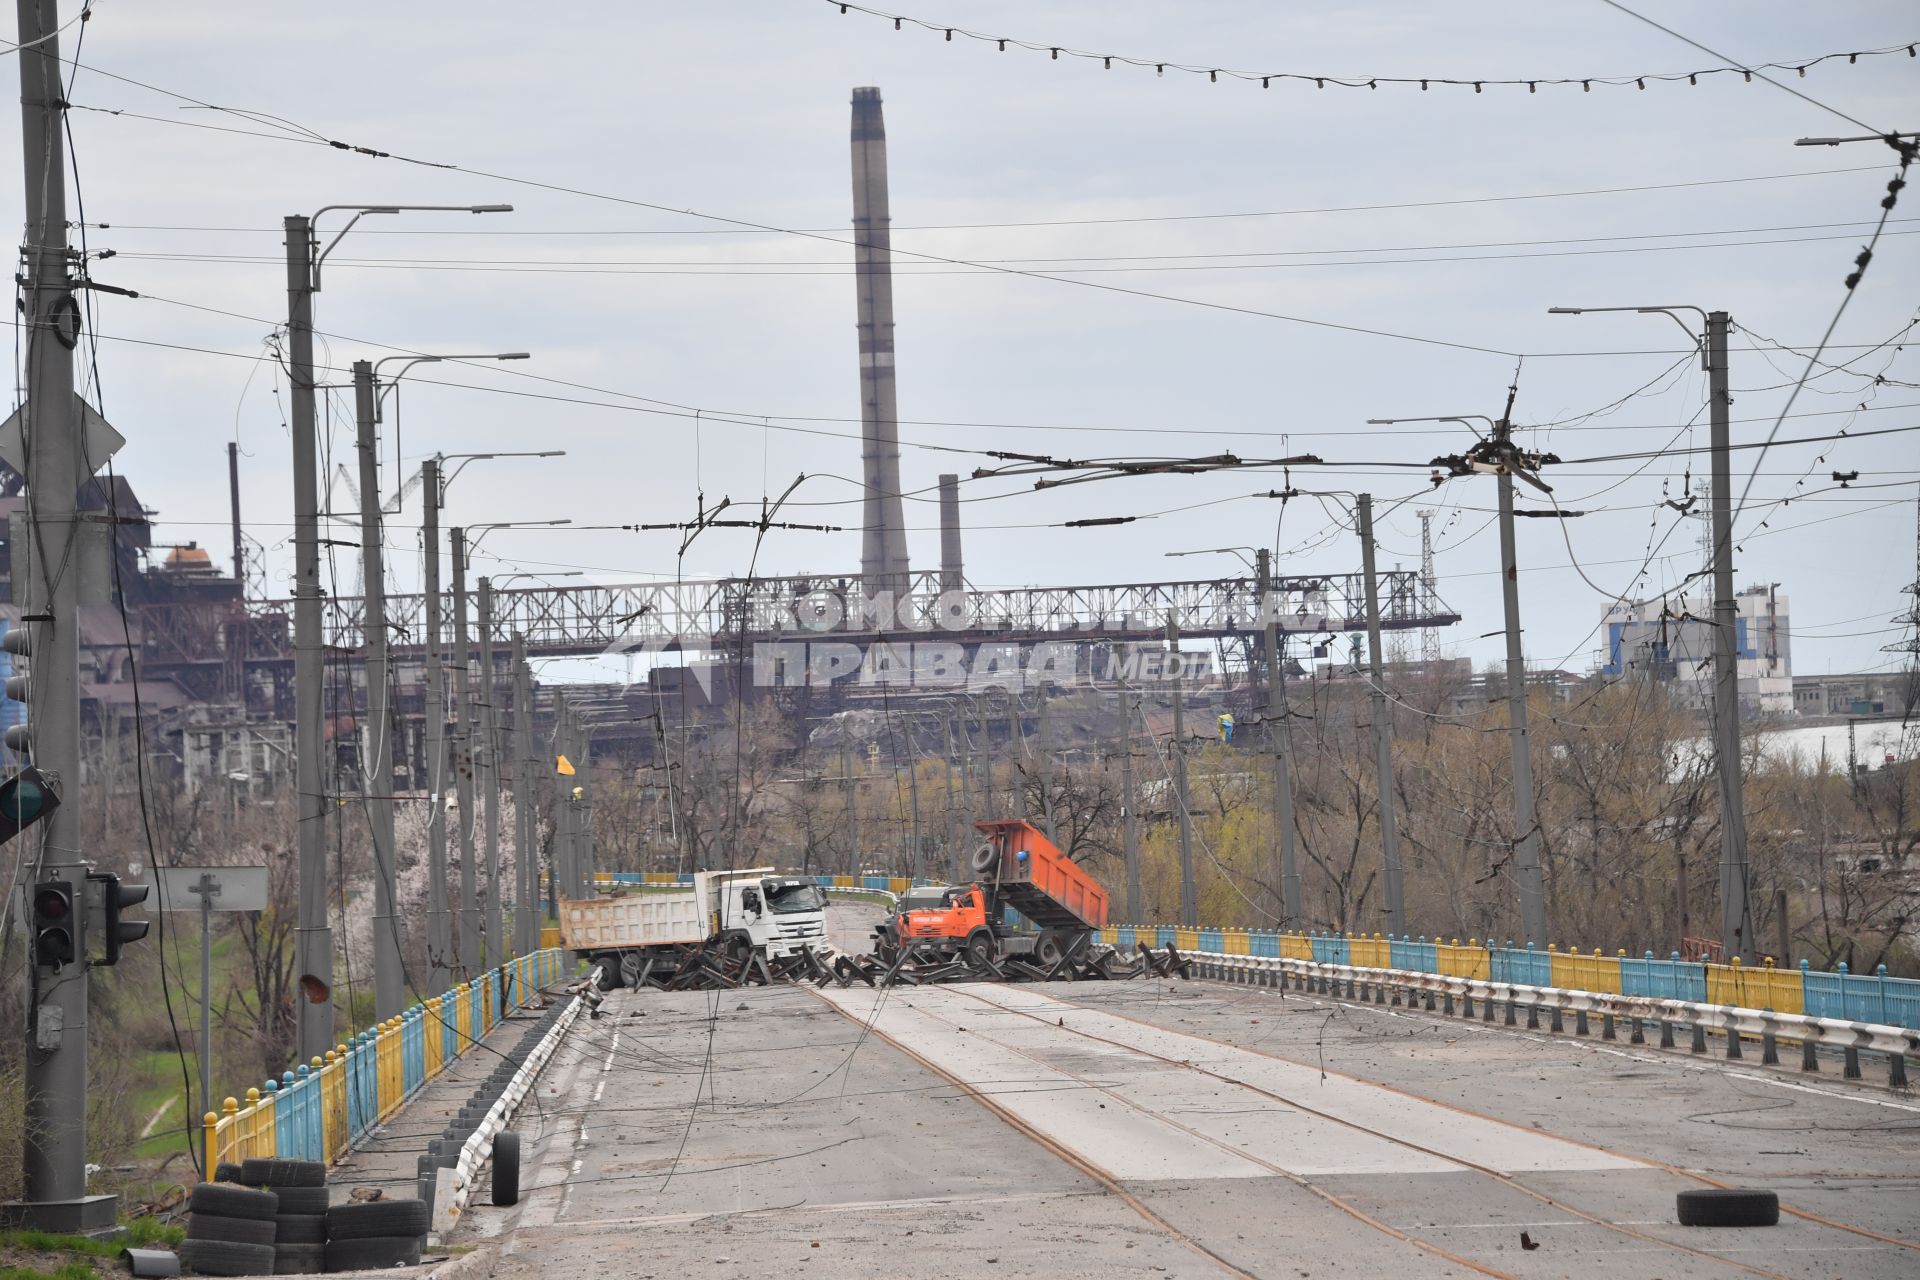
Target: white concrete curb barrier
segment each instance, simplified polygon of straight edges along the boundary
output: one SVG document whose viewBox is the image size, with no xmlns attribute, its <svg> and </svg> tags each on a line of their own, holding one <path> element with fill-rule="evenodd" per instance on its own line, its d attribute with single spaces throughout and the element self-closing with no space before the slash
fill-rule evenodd
<svg viewBox="0 0 1920 1280">
<path fill-rule="evenodd" d="M 1181 953 L 1199 965 L 1202 975 L 1240 984 L 1279 986 L 1287 975 L 1309 989 L 1348 988 L 1365 992 L 1394 988 L 1443 996 L 1450 1012 L 1454 1000 L 1483 1002 L 1484 1018 L 1491 1021 L 1493 1004 L 1575 1014 L 1584 1020 L 1587 1015 L 1712 1029 L 1732 1036 L 1759 1039 L 1769 1046 L 1780 1039 L 1841 1048 L 1851 1056 L 1864 1049 L 1889 1055 L 1891 1085 L 1906 1087 L 1904 1055 L 1920 1053 L 1920 1031 L 1895 1026 L 1649 996 L 1625 995 L 1506 983 L 1414 971 L 1333 964 L 1287 958 L 1260 957 L 1191 951 Z M 1729 1056 L 1737 1056 L 1737 1039 L 1731 1040 Z M 1850 1060 L 1850 1075 L 1858 1071 Z"/>
<path fill-rule="evenodd" d="M 584 1008 L 596 1007 L 603 999 L 598 989 L 599 971 L 597 967 L 586 977 L 584 986 L 527 1057 L 475 1131 L 463 1145 L 455 1166 L 438 1170 L 433 1209 L 432 1234 L 438 1243 L 449 1235 L 467 1206 L 482 1170 L 489 1160 L 495 1135 L 507 1126 L 518 1106 L 533 1089 L 540 1073 Z"/>
</svg>

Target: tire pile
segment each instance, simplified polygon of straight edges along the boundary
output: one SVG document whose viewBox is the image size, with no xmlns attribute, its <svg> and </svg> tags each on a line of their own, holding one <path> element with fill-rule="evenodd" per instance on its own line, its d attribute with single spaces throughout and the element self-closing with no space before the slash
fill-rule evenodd
<svg viewBox="0 0 1920 1280">
<path fill-rule="evenodd" d="M 325 1165 L 320 1162 L 263 1158 L 219 1166 L 215 1181 L 196 1186 L 190 1194 L 187 1238 L 179 1250 L 181 1262 L 194 1273 L 211 1276 L 247 1276 L 333 1272 L 418 1264 L 428 1225 L 427 1206 L 420 1200 L 379 1200 L 331 1205 Z"/>
</svg>

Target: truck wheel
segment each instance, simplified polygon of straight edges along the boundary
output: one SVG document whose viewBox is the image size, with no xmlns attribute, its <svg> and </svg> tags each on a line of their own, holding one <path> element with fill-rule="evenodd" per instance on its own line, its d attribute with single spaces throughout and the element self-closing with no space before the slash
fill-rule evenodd
<svg viewBox="0 0 1920 1280">
<path fill-rule="evenodd" d="M 598 986 L 601 991 L 617 990 L 622 984 L 619 961 L 619 957 L 611 953 L 604 953 L 595 957 L 592 963 L 599 969 Z"/>
<path fill-rule="evenodd" d="M 997 853 L 994 845 L 988 841 L 976 847 L 970 858 L 970 864 L 973 870 L 980 873 L 984 873 L 993 869 L 997 860 Z"/>
<path fill-rule="evenodd" d="M 1062 958 L 1064 950 L 1060 937 L 1051 931 L 1040 934 L 1034 946 L 1033 954 L 1036 962 L 1045 967 L 1050 968 Z"/>
<path fill-rule="evenodd" d="M 986 971 L 994 958 L 998 949 L 990 932 L 980 931 L 971 936 L 966 943 L 965 954 L 968 963 L 976 970 Z"/>
<path fill-rule="evenodd" d="M 748 961 L 752 947 L 747 940 L 737 935 L 725 940 L 722 946 L 722 953 L 725 959 L 734 965 L 744 966 Z"/>
</svg>

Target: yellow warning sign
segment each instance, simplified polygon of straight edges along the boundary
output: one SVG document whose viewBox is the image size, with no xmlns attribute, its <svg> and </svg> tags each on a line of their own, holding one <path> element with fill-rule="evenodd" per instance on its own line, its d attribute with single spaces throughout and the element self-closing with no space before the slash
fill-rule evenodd
<svg viewBox="0 0 1920 1280">
<path fill-rule="evenodd" d="M 566 776 L 574 776 L 576 771 L 574 767 L 565 755 L 557 755 L 556 770 L 559 775 Z"/>
</svg>

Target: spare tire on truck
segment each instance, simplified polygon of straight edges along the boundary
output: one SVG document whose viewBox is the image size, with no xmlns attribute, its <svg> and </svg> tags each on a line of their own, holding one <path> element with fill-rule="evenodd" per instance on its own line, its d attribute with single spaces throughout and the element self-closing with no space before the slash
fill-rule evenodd
<svg viewBox="0 0 1920 1280">
<path fill-rule="evenodd" d="M 984 842 L 975 848 L 970 857 L 970 865 L 975 872 L 984 873 L 993 869 L 998 859 L 997 850 L 991 842 Z"/>
</svg>

